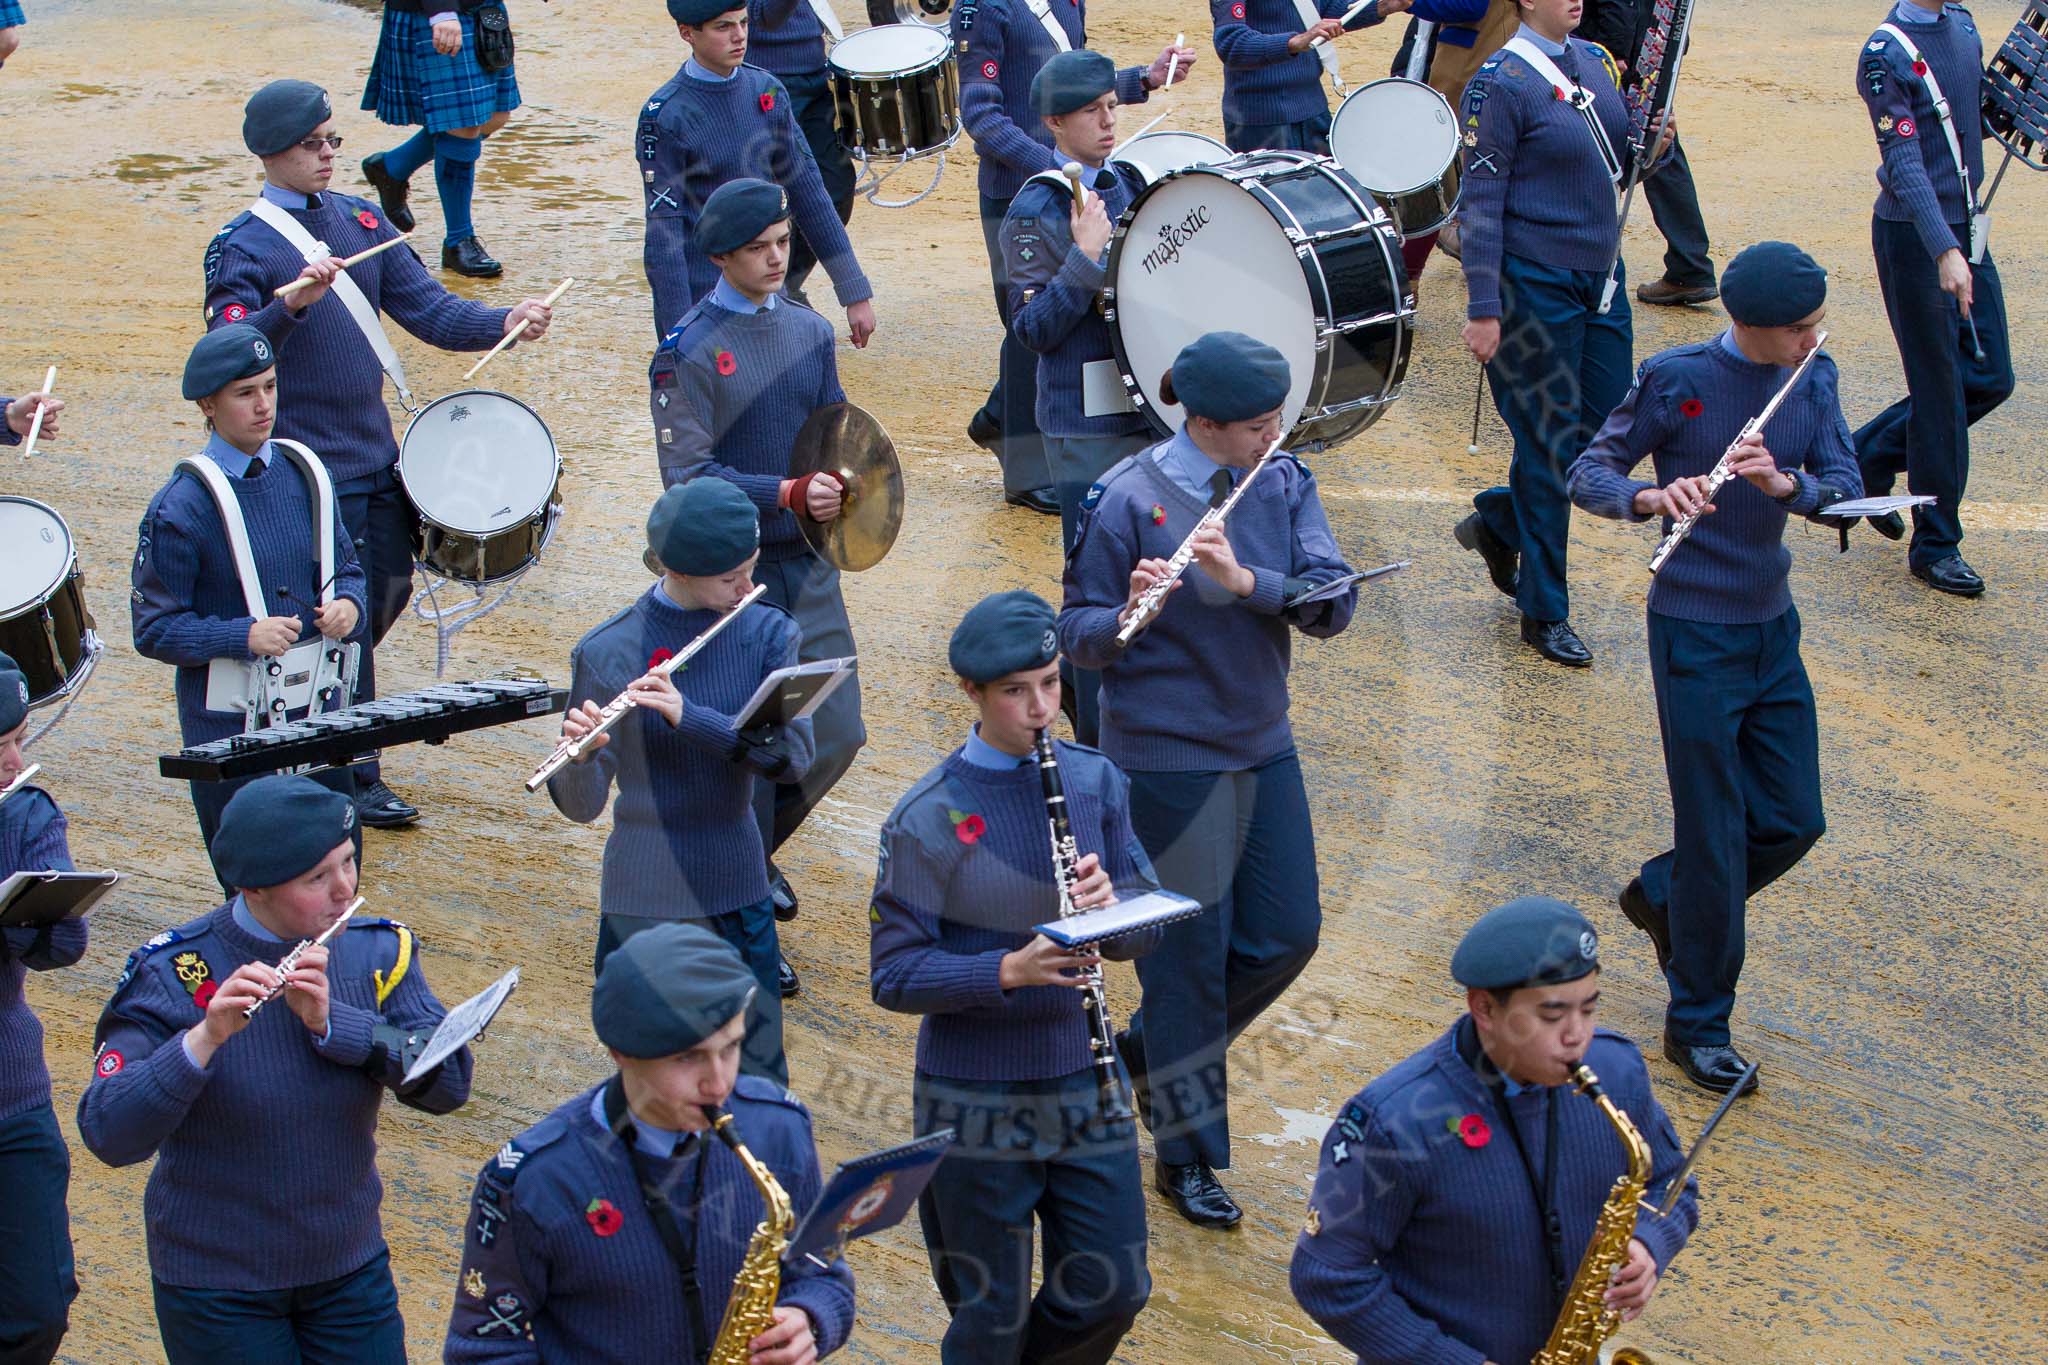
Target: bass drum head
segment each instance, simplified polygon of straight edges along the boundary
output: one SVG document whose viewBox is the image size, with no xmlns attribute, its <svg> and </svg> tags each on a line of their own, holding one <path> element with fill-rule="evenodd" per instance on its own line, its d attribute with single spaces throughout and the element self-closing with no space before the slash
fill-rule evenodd
<svg viewBox="0 0 2048 1365">
<path fill-rule="evenodd" d="M 922 25 L 944 31 L 950 28 L 952 0 L 867 0 L 866 9 L 870 23 L 878 27 L 899 23 Z"/>
<path fill-rule="evenodd" d="M 938 28 L 912 23 L 893 22 L 850 34 L 832 47 L 828 60 L 830 65 L 847 75 L 855 77 L 885 77 L 917 71 L 944 58 L 951 47 L 946 37 Z"/>
<path fill-rule="evenodd" d="M 45 602 L 72 570 L 75 555 L 71 535 L 61 515 L 42 503 L 18 496 L 0 496 L 0 546 L 6 546 L 6 554 L 0 557 L 0 620 Z"/>
<path fill-rule="evenodd" d="M 1120 148 L 1113 159 L 1131 164 L 1140 172 L 1147 184 L 1156 182 L 1172 172 L 1200 165 L 1215 165 L 1231 159 L 1233 154 L 1226 145 L 1204 135 L 1181 131 L 1155 131 L 1142 134 Z"/>
<path fill-rule="evenodd" d="M 398 468 L 400 484 L 422 518 L 438 527 L 475 536 L 488 536 L 531 519 L 543 510 L 556 490 L 561 462 L 549 429 L 529 407 L 501 392 L 474 390 L 450 394 L 431 403 L 413 419 L 404 436 Z"/>
<path fill-rule="evenodd" d="M 1457 156 L 1460 135 L 1453 109 L 1439 92 L 1419 82 L 1390 77 L 1362 86 L 1345 99 L 1332 121 L 1330 143 L 1332 155 L 1356 181 L 1377 195 L 1398 195 L 1437 183 Z"/>
<path fill-rule="evenodd" d="M 1289 362 L 1291 383 L 1282 411 L 1283 428 L 1291 431 L 1300 417 L 1316 367 L 1317 321 L 1304 270 L 1280 225 L 1252 194 L 1216 169 L 1195 166 L 1142 190 L 1116 231 L 1107 273 L 1116 295 L 1112 333 L 1120 365 L 1149 419 L 1162 434 L 1171 434 L 1185 420 L 1182 408 L 1161 402 L 1160 381 L 1184 347 L 1213 330 L 1243 332 L 1278 349 Z"/>
</svg>

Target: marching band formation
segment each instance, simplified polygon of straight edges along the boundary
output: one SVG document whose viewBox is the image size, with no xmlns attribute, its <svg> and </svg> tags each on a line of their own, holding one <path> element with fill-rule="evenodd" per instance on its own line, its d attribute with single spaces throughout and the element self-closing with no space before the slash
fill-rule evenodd
<svg viewBox="0 0 2048 1365">
<path fill-rule="evenodd" d="M 1569 509 L 1662 525 L 1646 620 L 1674 835 L 1618 893 L 1670 988 L 1661 1050 L 1691 1082 L 1735 1100 L 1758 1085 L 1731 1032 L 1748 903 L 1822 837 L 1818 729 L 1783 540 L 1791 516 L 1910 540 L 1910 572 L 1941 593 L 1985 591 L 1960 554 L 1969 430 L 2015 383 L 1983 185 L 1985 139 L 2032 167 L 2048 131 L 2048 5 L 2035 0 L 1990 66 L 1969 11 L 1941 0 L 1898 0 L 1852 62 L 1881 153 L 1872 246 L 1909 393 L 1852 433 L 1824 350 L 1828 271 L 1793 244 L 1752 244 L 1713 282 L 1701 227 L 1638 302 L 1724 302 L 1727 330 L 1636 363 L 1621 232 L 1639 186 L 1665 220 L 1692 193 L 1672 114 L 1692 0 L 1607 3 L 1602 48 L 1580 0 L 1212 0 L 1226 144 L 1159 125 L 1199 55 L 1179 37 L 1141 66 L 1088 50 L 1080 0 L 874 1 L 876 26 L 847 38 L 826 0 L 666 0 L 687 60 L 633 117 L 654 324 L 646 589 L 573 645 L 566 691 L 501 680 L 378 697 L 375 649 L 422 592 L 501 593 L 536 565 L 558 527 L 561 461 L 543 422 L 515 397 L 475 388 L 416 404 L 386 321 L 432 347 L 490 353 L 547 336 L 562 293 L 494 308 L 450 294 L 412 246 L 411 178 L 432 163 L 448 272 L 499 275 L 470 218 L 478 159 L 520 103 L 503 0 L 389 0 L 362 108 L 415 134 L 360 162 L 372 199 L 334 188 L 343 134 L 327 91 L 287 78 L 252 94 L 241 131 L 263 188 L 203 249 L 201 322 L 179 389 L 208 430 L 142 512 L 131 576 L 134 649 L 170 665 L 192 805 L 226 902 L 134 949 L 100 1018 L 77 1128 L 100 1161 L 152 1164 L 142 1222 L 163 1348 L 171 1362 L 403 1362 L 407 1344 L 381 1223 L 375 1133 L 386 1095 L 431 1116 L 467 1101 L 471 1049 L 518 976 L 450 1010 L 435 997 L 412 929 L 360 909 L 361 830 L 420 818 L 385 781 L 379 748 L 560 711 L 560 743 L 527 784 L 578 823 L 613 812 L 597 883 L 592 1026 L 616 1069 L 506 1142 L 478 1175 L 461 1233 L 446 1360 L 805 1364 L 848 1342 L 857 1300 L 844 1244 L 918 1212 L 952 1362 L 1108 1362 L 1151 1294 L 1140 1127 L 1165 1208 L 1219 1234 L 1243 1218 L 1228 1188 L 1232 1044 L 1304 971 L 1322 928 L 1313 815 L 1289 716 L 1292 650 L 1351 625 L 1364 573 L 1345 562 L 1304 457 L 1358 437 L 1402 391 L 1423 264 L 1437 246 L 1463 261 L 1467 346 L 1514 442 L 1506 476 L 1455 527 L 1547 661 L 1592 663 L 1568 616 Z M 1645 1307 L 1700 1217 L 1700 1185 L 1634 1041 L 1597 1027 L 1603 944 L 1579 908 L 1530 894 L 1483 915 L 1450 957 L 1464 1007 L 1439 1038 L 1357 1091 L 1325 1137 L 1290 1273 L 1301 1307 L 1360 1361 L 1587 1364 Z M 973 720 L 884 821 L 869 914 L 873 1003 L 917 1016 L 912 1134 L 824 1179 L 780 1014 L 800 986 L 778 943 L 800 900 L 776 855 L 867 745 L 857 645 L 839 578 L 885 556 L 904 515 L 894 446 L 840 386 L 835 331 L 802 288 L 821 264 L 860 348 L 878 315 L 846 225 L 889 176 L 943 159 L 963 130 L 973 142 L 1002 352 L 968 436 L 999 458 L 1008 502 L 1061 517 L 1062 601 L 997 592 L 959 619 L 947 656 Z M 23 975 L 81 962 L 90 907 L 114 880 L 73 869 L 63 813 L 22 751 L 79 696 L 102 652 L 62 516 L 40 502 L 0 496 L 0 527 L 31 586 L 0 623 L 0 1172 L 11 1206 L 0 1245 L 0 1362 L 53 1360 L 76 1292 L 65 1208 L 70 1169 Z M 1329 106 L 1340 41 L 1409 13 L 1393 72 Z M 30 452 L 75 426 L 51 374 L 40 392 L 5 400 L 0 442 Z M 1142 1004 L 1117 1021 L 1101 983 L 1132 961 Z M 0 59 L 14 51 L 24 16 L 0 0 Z M 386 380 L 412 419 L 394 435 Z"/>
</svg>

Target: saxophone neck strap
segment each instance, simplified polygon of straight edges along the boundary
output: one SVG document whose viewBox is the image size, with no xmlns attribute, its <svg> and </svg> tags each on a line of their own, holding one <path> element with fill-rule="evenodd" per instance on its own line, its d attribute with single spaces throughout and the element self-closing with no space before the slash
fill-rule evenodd
<svg viewBox="0 0 2048 1365">
<path fill-rule="evenodd" d="M 704 1172 L 709 1160 L 709 1134 L 700 1134 L 695 1144 L 694 1184 L 688 1204 L 694 1219 L 687 1233 L 678 1220 L 666 1183 L 654 1178 L 654 1161 L 639 1151 L 621 1077 L 615 1074 L 607 1083 L 601 1099 L 605 1124 L 628 1158 L 646 1210 L 668 1254 L 679 1272 L 689 1324 L 693 1365 L 704 1365 L 712 1346 L 704 1312 L 694 1241 L 695 1219 L 703 1205 Z"/>
<path fill-rule="evenodd" d="M 1556 1207 L 1556 1178 L 1560 1163 L 1557 1156 L 1559 1087 L 1544 1087 L 1545 1131 L 1542 1168 L 1539 1172 L 1517 1122 L 1502 1076 L 1483 1051 L 1475 1025 L 1469 1016 L 1461 1022 L 1453 1041 L 1459 1054 L 1482 1083 L 1518 1154 L 1534 1200 L 1545 1248 L 1554 1306 L 1561 1308 L 1571 1283 L 1564 1246 L 1562 1221 Z"/>
</svg>

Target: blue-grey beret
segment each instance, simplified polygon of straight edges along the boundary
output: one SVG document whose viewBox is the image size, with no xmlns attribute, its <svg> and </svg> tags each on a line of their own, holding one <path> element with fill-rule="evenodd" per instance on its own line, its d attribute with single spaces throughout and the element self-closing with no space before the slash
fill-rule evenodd
<svg viewBox="0 0 2048 1365">
<path fill-rule="evenodd" d="M 270 82 L 252 96 L 245 107 L 243 138 L 248 150 L 257 156 L 269 156 L 283 152 L 333 116 L 328 94 L 321 87 L 302 80 L 285 79 Z"/>
<path fill-rule="evenodd" d="M 22 724 L 28 713 L 29 691 L 26 677 L 12 657 L 0 651 L 0 736 L 9 733 Z"/>
<path fill-rule="evenodd" d="M 734 4 L 726 0 L 667 0 L 668 12 L 675 22 L 696 27 L 706 24 L 720 15 L 735 10 L 745 10 L 746 4 Z"/>
<path fill-rule="evenodd" d="M 1171 369 L 1173 395 L 1188 414 L 1220 422 L 1244 421 L 1282 407 L 1292 379 L 1285 357 L 1275 348 L 1240 332 L 1209 332 L 1180 351 Z"/>
<path fill-rule="evenodd" d="M 272 368 L 276 362 L 274 351 L 269 341 L 259 329 L 247 323 L 233 323 L 207 333 L 193 346 L 184 371 L 181 390 L 185 400 L 195 400 L 212 395 L 228 384 Z"/>
<path fill-rule="evenodd" d="M 1827 289 L 1827 273 L 1809 254 L 1793 244 L 1766 240 L 1742 250 L 1724 269 L 1720 286 L 1722 301 L 1731 319 L 1746 325 L 1761 327 L 1789 326 L 1811 315 L 1825 303 Z"/>
<path fill-rule="evenodd" d="M 1557 899 L 1525 895 L 1487 912 L 1468 930 L 1453 955 L 1450 973 L 1459 984 L 1475 989 L 1508 990 L 1531 985 L 1553 985 L 1577 980 L 1599 969 L 1597 930 L 1579 911 Z"/>
<path fill-rule="evenodd" d="M 665 569 L 689 576 L 714 576 L 732 571 L 754 554 L 760 544 L 760 518 L 750 499 L 731 482 L 708 474 L 671 487 L 661 494 L 647 520 L 648 549 Z"/>
<path fill-rule="evenodd" d="M 1029 94 L 1032 110 L 1042 116 L 1061 116 L 1081 109 L 1115 88 L 1116 68 L 1108 56 L 1086 49 L 1076 49 L 1056 54 L 1042 65 L 1033 79 Z"/>
<path fill-rule="evenodd" d="M 722 255 L 744 246 L 773 224 L 791 217 L 787 193 L 780 185 L 754 178 L 742 178 L 721 184 L 706 200 L 694 231 L 694 244 L 707 256 Z"/>
<path fill-rule="evenodd" d="M 967 612 L 951 636 L 948 658 L 955 673 L 971 682 L 986 683 L 1017 671 L 1042 667 L 1058 656 L 1054 609 L 1043 599 L 1029 590 L 1013 590 L 987 596 Z"/>
<path fill-rule="evenodd" d="M 641 1059 L 668 1057 L 694 1047 L 748 1008 L 757 992 L 756 980 L 734 947 L 700 925 L 684 922 L 664 922 L 632 934 L 606 957 L 592 993 L 592 1022 L 600 1042 L 626 1056 Z"/>
<path fill-rule="evenodd" d="M 234 793 L 223 811 L 210 850 L 215 867 L 226 884 L 239 889 L 264 889 L 288 882 L 315 867 L 339 845 L 358 838 L 354 800 L 304 775 L 274 774 L 256 779 Z"/>
</svg>

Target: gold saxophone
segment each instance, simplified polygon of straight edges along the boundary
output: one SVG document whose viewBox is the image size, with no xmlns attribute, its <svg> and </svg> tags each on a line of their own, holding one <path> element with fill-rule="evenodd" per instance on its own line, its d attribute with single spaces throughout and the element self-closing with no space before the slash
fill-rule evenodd
<svg viewBox="0 0 2048 1365">
<path fill-rule="evenodd" d="M 740 1160 L 756 1184 L 764 1204 L 765 1215 L 753 1233 L 743 1264 L 732 1287 L 724 1316 L 708 1358 L 708 1365 L 748 1365 L 750 1342 L 772 1324 L 780 1287 L 780 1261 L 795 1221 L 790 1199 L 769 1169 L 742 1144 L 731 1113 L 704 1106 L 714 1131 Z"/>
<path fill-rule="evenodd" d="M 1571 1072 L 1577 1089 L 1595 1101 L 1614 1128 L 1627 1153 L 1628 1171 L 1614 1182 L 1601 1211 L 1595 1229 L 1545 1346 L 1532 1358 L 1531 1365 L 1652 1365 L 1650 1357 L 1626 1345 L 1604 1354 L 1601 1347 L 1620 1325 L 1620 1316 L 1603 1302 L 1613 1276 L 1626 1262 L 1640 1204 L 1652 1172 L 1652 1157 L 1647 1143 L 1629 1119 L 1604 1092 L 1595 1073 L 1582 1063 Z"/>
</svg>

